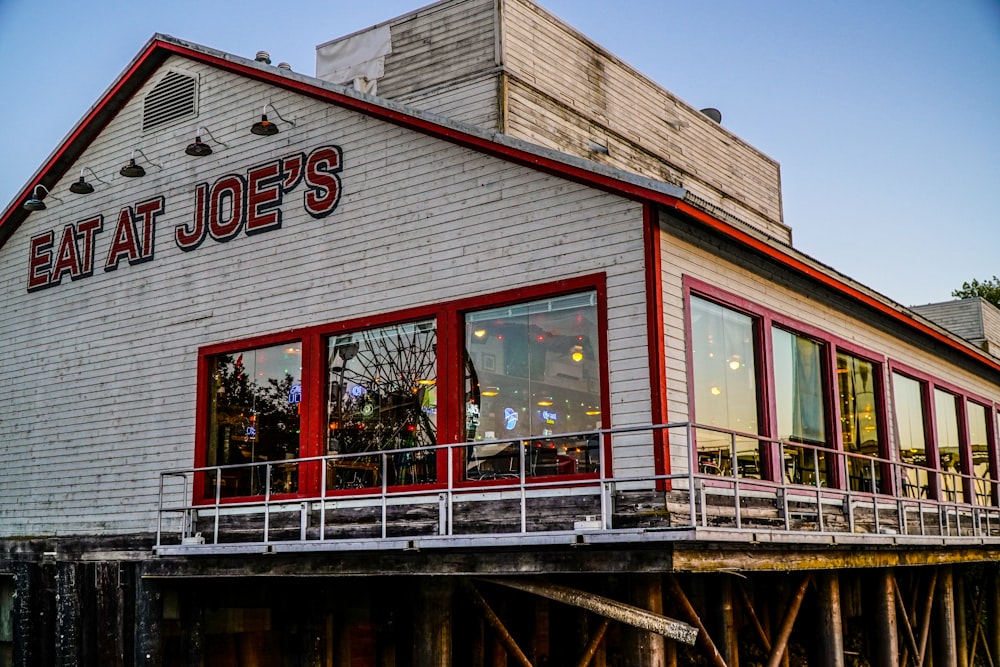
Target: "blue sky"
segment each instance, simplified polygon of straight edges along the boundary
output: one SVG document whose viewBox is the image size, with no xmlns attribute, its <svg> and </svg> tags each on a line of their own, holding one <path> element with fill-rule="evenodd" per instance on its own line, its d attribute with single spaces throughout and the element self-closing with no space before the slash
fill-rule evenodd
<svg viewBox="0 0 1000 667">
<path fill-rule="evenodd" d="M 716 0 L 709 2 L 690 0 L 540 0 L 540 4 L 696 108 L 715 107 L 722 111 L 724 126 L 781 163 L 784 215 L 798 249 L 904 305 L 946 300 L 963 281 L 1000 274 L 1000 0 L 815 0 Z M 422 0 L 379 0 L 355 3 L 330 0 L 154 2 L 0 0 L 0 96 L 7 125 L 0 162 L 0 206 L 9 201 L 156 31 L 250 58 L 260 49 L 269 50 L 275 63 L 287 60 L 298 73 L 315 73 L 314 46 L 423 6 Z"/>
</svg>

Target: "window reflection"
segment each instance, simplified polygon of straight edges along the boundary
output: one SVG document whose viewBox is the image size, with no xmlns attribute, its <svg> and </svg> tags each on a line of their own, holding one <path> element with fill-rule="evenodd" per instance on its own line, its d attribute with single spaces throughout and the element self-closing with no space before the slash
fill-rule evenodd
<svg viewBox="0 0 1000 667">
<path fill-rule="evenodd" d="M 210 389 L 209 426 L 206 461 L 208 466 L 278 461 L 299 457 L 300 408 L 302 396 L 301 377 L 301 343 L 293 343 L 216 356 L 209 359 Z M 224 497 L 262 494 L 266 491 L 265 467 L 257 466 L 223 472 L 218 478 L 220 495 Z M 297 475 L 294 466 L 277 464 L 271 468 L 270 492 L 275 493 L 293 492 L 297 490 Z M 210 487 L 208 494 L 214 496 L 216 476 L 211 474 L 205 481 Z"/>
<path fill-rule="evenodd" d="M 922 468 L 930 466 L 927 460 L 924 397 L 923 386 L 920 382 L 897 373 L 892 373 L 893 390 L 900 461 L 905 464 L 918 467 L 901 467 L 901 480 L 903 494 L 912 497 L 928 497 L 928 472 Z"/>
<path fill-rule="evenodd" d="M 697 297 L 691 297 L 691 357 L 694 374 L 693 394 L 696 419 L 698 424 L 747 433 L 757 433 L 759 409 L 754 339 L 754 321 L 748 316 Z M 732 475 L 732 442 L 729 435 L 700 429 L 697 434 L 699 465 L 702 472 L 717 472 Z M 737 459 L 736 472 L 747 477 L 761 477 L 760 445 L 756 439 L 736 438 Z"/>
<path fill-rule="evenodd" d="M 995 473 L 990 463 L 990 453 L 989 449 L 987 407 L 970 401 L 966 403 L 969 428 L 969 442 L 972 459 L 972 472 L 975 477 L 974 484 L 977 503 L 984 505 L 990 505 L 993 501 L 993 485 L 989 480 L 995 480 Z"/>
<path fill-rule="evenodd" d="M 877 409 L 877 368 L 873 363 L 842 352 L 837 352 L 837 382 L 840 412 L 843 451 L 873 457 L 881 457 L 879 413 Z M 881 468 L 867 460 L 848 456 L 847 463 L 850 489 L 860 491 L 872 491 L 880 488 Z"/>
<path fill-rule="evenodd" d="M 954 395 L 936 388 L 934 392 L 935 409 L 936 441 L 940 462 L 943 496 L 943 500 L 964 502 L 963 480 L 960 476 L 962 472 L 961 451 L 958 422 L 958 398 Z"/>
<path fill-rule="evenodd" d="M 466 476 L 473 479 L 519 476 L 522 453 L 519 443 L 489 443 L 496 440 L 547 436 L 529 441 L 523 453 L 526 476 L 589 473 L 599 471 L 599 439 L 595 437 L 557 438 L 557 434 L 601 428 L 601 394 L 596 292 L 588 292 L 474 312 L 465 315 L 465 419 L 467 440 L 484 443 L 469 448 Z"/>
<path fill-rule="evenodd" d="M 437 429 L 437 344 L 435 321 L 427 321 L 401 324 L 338 335 L 329 339 L 327 347 L 328 384 L 328 421 L 327 454 L 354 454 L 395 449 L 408 449 L 435 445 Z M 430 483 L 436 480 L 435 455 L 433 451 L 406 451 L 389 457 L 384 470 L 379 456 L 348 457 L 331 461 L 327 473 L 327 488 L 381 487 L 383 473 L 388 484 Z"/>
</svg>

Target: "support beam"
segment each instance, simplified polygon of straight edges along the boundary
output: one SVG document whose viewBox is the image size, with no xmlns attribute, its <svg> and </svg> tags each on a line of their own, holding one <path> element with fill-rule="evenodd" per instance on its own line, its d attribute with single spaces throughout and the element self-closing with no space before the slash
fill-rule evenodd
<svg viewBox="0 0 1000 667">
<path fill-rule="evenodd" d="M 585 649 L 583 654 L 577 664 L 577 667 L 588 667 L 602 641 L 609 626 L 611 621 L 609 618 L 605 617 L 594 633 Z"/>
<path fill-rule="evenodd" d="M 485 599 L 474 585 L 469 584 L 468 589 L 474 603 L 478 606 L 486 621 L 494 631 L 495 635 L 506 650 L 507 654 L 523 667 L 532 667 L 530 662 L 506 628 L 501 620 L 494 612 Z"/>
<path fill-rule="evenodd" d="M 898 667 L 899 662 L 897 624 L 895 600 L 895 580 L 891 569 L 885 568 L 875 572 L 876 586 L 874 603 L 875 627 L 871 635 L 875 640 L 875 667 Z"/>
<path fill-rule="evenodd" d="M 697 627 L 697 644 L 701 649 L 703 654 L 714 667 L 727 667 L 727 663 L 721 655 L 711 638 L 697 613 L 677 581 L 673 574 L 667 574 L 665 578 L 667 590 L 676 602 L 683 614 L 693 626 Z"/>
<path fill-rule="evenodd" d="M 898 585 L 894 586 L 898 626 L 902 628 L 908 649 L 913 655 L 914 664 L 921 665 L 923 662 L 922 654 L 920 648 L 917 644 L 908 613 Z M 903 662 L 907 663 L 907 655 L 904 650 L 903 657 Z"/>
<path fill-rule="evenodd" d="M 1000 663 L 1000 564 L 986 569 L 987 585 L 987 601 L 986 606 L 987 610 L 986 633 L 986 643 L 995 665 Z"/>
<path fill-rule="evenodd" d="M 746 591 L 745 587 L 740 582 L 737 587 L 741 597 L 744 611 L 748 616 L 757 633 L 766 652 L 769 654 L 772 647 L 768 634 L 758 616 L 750 598 Z"/>
<path fill-rule="evenodd" d="M 844 667 L 844 656 L 843 627 L 841 609 L 839 576 L 835 569 L 817 574 L 816 580 L 819 600 L 819 629 L 820 667 Z"/>
<path fill-rule="evenodd" d="M 12 618 L 13 644 L 13 667 L 31 667 L 44 664 L 44 659 L 36 648 L 39 638 L 43 636 L 41 622 L 45 617 L 38 605 L 40 601 L 41 589 L 38 570 L 34 564 L 26 562 L 17 562 L 13 565 L 15 580 L 15 595 Z"/>
<path fill-rule="evenodd" d="M 787 648 L 787 643 L 792 631 L 800 606 L 813 575 L 807 574 L 802 579 L 795 593 L 790 601 L 782 624 L 775 638 L 774 644 L 767 665 L 769 667 L 777 667 L 781 664 Z"/>
<path fill-rule="evenodd" d="M 934 667 L 958 667 L 955 613 L 954 579 L 952 566 L 940 566 L 937 581 L 937 589 L 935 605 L 935 632 L 933 646 L 934 651 L 933 660 Z"/>
<path fill-rule="evenodd" d="M 162 615 L 160 603 L 159 584 L 155 581 L 141 576 L 141 565 L 137 565 L 138 570 L 135 579 L 134 594 L 135 606 L 134 619 L 134 658 L 131 664 L 137 667 L 149 665 L 160 665 L 162 661 L 161 634 L 161 626 L 160 619 Z"/>
<path fill-rule="evenodd" d="M 662 635 L 645 629 L 630 626 L 626 629 L 623 650 L 624 663 L 637 667 L 662 667 L 664 663 L 665 639 Z M 662 579 L 659 574 L 636 574 L 629 578 L 630 600 L 636 607 L 645 610 L 662 617 L 663 611 L 663 594 Z"/>
<path fill-rule="evenodd" d="M 430 577 L 416 585 L 417 595 L 414 628 L 413 664 L 428 667 L 451 667 L 453 583 L 451 579 L 440 577 Z"/>
<path fill-rule="evenodd" d="M 57 562 L 56 567 L 56 621 L 55 625 L 56 667 L 75 667 L 79 664 L 80 654 L 80 598 L 77 583 L 77 564 L 72 562 Z"/>
<path fill-rule="evenodd" d="M 697 629 L 685 623 L 633 606 L 580 590 L 554 584 L 503 578 L 483 578 L 484 581 L 538 595 L 567 604 L 583 608 L 626 624 L 660 634 L 671 639 L 693 645 L 697 637 Z"/>
<path fill-rule="evenodd" d="M 938 568 L 932 568 L 922 620 L 921 631 L 919 642 L 921 661 L 918 667 L 922 667 L 926 661 L 927 647 L 934 603 L 936 597 L 938 572 Z"/>
<path fill-rule="evenodd" d="M 988 583 L 984 581 L 980 587 L 980 591 L 976 601 L 972 625 L 973 629 L 973 634 L 971 640 L 971 647 L 964 667 L 973 667 L 979 638 L 982 633 L 982 617 L 985 601 L 989 588 Z M 985 568 L 986 573 L 990 572 L 990 568 Z M 984 646 L 984 653 L 989 649 Z M 989 661 L 992 662 L 992 657 Z"/>
<path fill-rule="evenodd" d="M 955 654 L 958 667 L 966 667 L 969 662 L 966 614 L 966 600 L 965 581 L 962 568 L 956 566 L 953 570 L 954 614 L 954 622 L 956 647 Z"/>
<path fill-rule="evenodd" d="M 715 601 L 709 615 L 715 618 L 713 624 L 716 636 L 720 639 L 719 648 L 724 660 L 730 665 L 739 665 L 739 648 L 732 576 L 724 573 L 713 577 L 709 583 L 715 590 Z"/>
</svg>

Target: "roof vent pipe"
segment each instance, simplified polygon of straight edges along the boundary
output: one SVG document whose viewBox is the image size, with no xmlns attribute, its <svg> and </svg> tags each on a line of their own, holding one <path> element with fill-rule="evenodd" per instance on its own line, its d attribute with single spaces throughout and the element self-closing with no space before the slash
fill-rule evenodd
<svg viewBox="0 0 1000 667">
<path fill-rule="evenodd" d="M 289 71 L 293 71 L 289 63 L 285 62 L 280 62 L 277 66 L 278 68 Z"/>
<path fill-rule="evenodd" d="M 258 63 L 259 62 L 267 64 L 271 64 L 270 54 L 266 51 L 262 50 L 257 52 L 255 59 Z"/>
</svg>

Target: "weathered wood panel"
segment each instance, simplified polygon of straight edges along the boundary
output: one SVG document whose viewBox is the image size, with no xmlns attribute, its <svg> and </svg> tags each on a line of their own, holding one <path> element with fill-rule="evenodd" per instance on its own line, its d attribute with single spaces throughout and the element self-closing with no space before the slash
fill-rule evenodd
<svg viewBox="0 0 1000 667">
<path fill-rule="evenodd" d="M 509 133 L 580 156 L 594 158 L 650 177 L 673 182 L 781 240 L 790 242 L 790 231 L 782 223 L 780 180 L 778 164 L 530 1 L 506 0 L 502 8 L 504 68 L 512 76 L 509 88 Z M 610 155 L 594 155 L 587 150 L 589 140 L 607 145 Z"/>
</svg>

